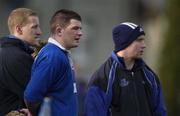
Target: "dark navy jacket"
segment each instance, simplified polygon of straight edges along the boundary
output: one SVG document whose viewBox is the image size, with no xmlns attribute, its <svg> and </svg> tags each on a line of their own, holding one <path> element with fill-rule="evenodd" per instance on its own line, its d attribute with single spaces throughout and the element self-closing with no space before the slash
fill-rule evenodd
<svg viewBox="0 0 180 116">
<path fill-rule="evenodd" d="M 85 112 L 86 116 L 111 116 L 109 115 L 116 116 L 166 116 L 166 109 L 163 100 L 161 87 L 158 79 L 154 72 L 144 63 L 142 59 L 137 59 L 134 66 L 132 70 L 126 70 L 125 67 L 124 63 L 123 58 L 118 58 L 114 52 L 113 52 L 110 58 L 95 72 L 90 81 L 88 90 L 85 103 Z"/>
<path fill-rule="evenodd" d="M 28 82 L 30 78 L 31 67 L 33 62 L 33 58 L 32 58 L 31 54 L 33 51 L 29 46 L 28 44 L 13 36 L 9 36 L 1 38 L 0 39 L 0 116 L 4 116 L 4 115 L 12 110 L 16 110 L 25 107 L 24 101 L 23 98 L 23 93 Z"/>
</svg>

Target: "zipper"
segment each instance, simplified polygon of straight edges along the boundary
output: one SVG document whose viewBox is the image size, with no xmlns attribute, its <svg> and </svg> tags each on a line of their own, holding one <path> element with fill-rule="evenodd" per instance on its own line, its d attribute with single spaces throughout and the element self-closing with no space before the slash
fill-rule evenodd
<svg viewBox="0 0 180 116">
<path fill-rule="evenodd" d="M 137 90 L 134 76 L 134 72 L 132 70 L 131 75 L 134 81 L 133 82 L 134 93 L 135 97 L 134 95 L 135 99 L 135 103 L 137 107 L 136 108 L 137 112 L 137 116 L 140 116 L 139 110 L 139 106 L 137 94 Z"/>
</svg>

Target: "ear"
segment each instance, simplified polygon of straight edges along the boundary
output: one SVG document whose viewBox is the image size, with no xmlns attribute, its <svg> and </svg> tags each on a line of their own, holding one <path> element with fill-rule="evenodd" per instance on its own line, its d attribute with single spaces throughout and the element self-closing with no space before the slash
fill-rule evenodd
<svg viewBox="0 0 180 116">
<path fill-rule="evenodd" d="M 16 32 L 21 35 L 23 32 L 22 31 L 22 27 L 19 25 L 18 24 L 15 28 Z"/>
<path fill-rule="evenodd" d="M 56 27 L 56 32 L 58 36 L 61 36 L 63 31 L 63 28 L 59 26 Z"/>
</svg>

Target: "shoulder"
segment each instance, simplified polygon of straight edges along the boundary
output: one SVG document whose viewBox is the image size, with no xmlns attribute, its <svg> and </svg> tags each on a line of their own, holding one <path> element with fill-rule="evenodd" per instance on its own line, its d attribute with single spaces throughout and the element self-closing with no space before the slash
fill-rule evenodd
<svg viewBox="0 0 180 116">
<path fill-rule="evenodd" d="M 145 65 L 145 69 L 151 73 L 155 79 L 158 85 L 159 84 L 160 84 L 159 78 L 157 74 L 147 65 Z"/>
<path fill-rule="evenodd" d="M 44 46 L 41 50 L 38 55 L 48 56 L 50 58 L 56 58 L 65 59 L 66 57 L 65 52 L 61 49 L 55 45 L 50 43 L 48 43 L 48 44 Z"/>
<path fill-rule="evenodd" d="M 46 45 L 42 48 L 38 54 L 35 59 L 35 64 L 42 64 L 42 65 L 44 64 L 52 66 L 56 66 L 60 65 L 58 66 L 63 66 L 63 67 L 67 65 L 68 61 L 67 57 L 63 51 L 59 48 L 56 46 L 52 44 L 48 44 Z"/>
<path fill-rule="evenodd" d="M 112 59 L 110 58 L 108 58 L 94 73 L 91 78 L 89 82 L 89 86 L 93 86 L 91 85 L 97 86 L 104 90 L 106 90 L 107 86 L 108 78 L 112 63 Z"/>
<path fill-rule="evenodd" d="M 65 52 L 57 46 L 53 44 L 49 43 L 43 47 L 41 51 L 42 52 L 44 53 L 42 54 L 47 54 L 51 56 L 61 56 L 61 57 L 65 56 Z"/>
</svg>

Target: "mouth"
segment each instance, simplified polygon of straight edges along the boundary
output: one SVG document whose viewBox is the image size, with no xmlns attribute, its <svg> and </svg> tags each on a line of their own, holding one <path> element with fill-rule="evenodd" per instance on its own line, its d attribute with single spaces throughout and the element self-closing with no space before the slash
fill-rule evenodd
<svg viewBox="0 0 180 116">
<path fill-rule="evenodd" d="M 75 40 L 79 40 L 80 38 L 81 37 L 76 37 Z"/>
<path fill-rule="evenodd" d="M 35 37 L 36 42 L 37 41 L 40 41 L 40 38 L 39 37 Z"/>
<path fill-rule="evenodd" d="M 144 51 L 140 51 L 140 54 L 143 55 L 144 53 Z"/>
<path fill-rule="evenodd" d="M 78 42 L 79 42 L 80 38 L 75 38 L 74 40 Z"/>
<path fill-rule="evenodd" d="M 75 40 L 76 43 L 79 43 L 79 40 Z"/>
<path fill-rule="evenodd" d="M 37 40 L 41 39 L 40 38 L 40 36 L 37 36 L 37 35 L 33 37 Z"/>
</svg>

